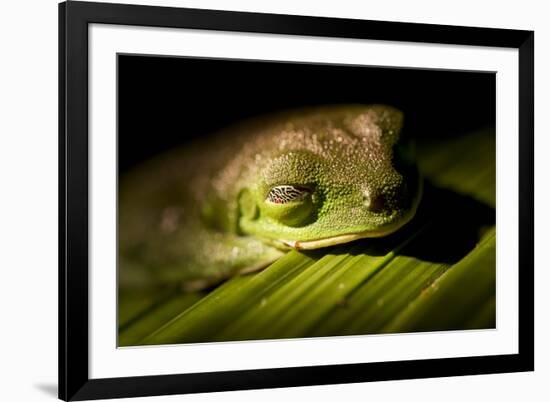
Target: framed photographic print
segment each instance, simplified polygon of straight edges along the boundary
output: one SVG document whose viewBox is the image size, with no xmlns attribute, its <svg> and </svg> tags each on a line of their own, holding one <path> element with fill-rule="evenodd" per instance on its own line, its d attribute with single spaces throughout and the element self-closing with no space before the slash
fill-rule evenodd
<svg viewBox="0 0 550 402">
<path fill-rule="evenodd" d="M 510 30 L 68 1 L 59 5 L 60 70 L 60 147 L 59 398 L 78 400 L 491 373 L 533 370 L 533 93 L 534 32 Z"/>
</svg>

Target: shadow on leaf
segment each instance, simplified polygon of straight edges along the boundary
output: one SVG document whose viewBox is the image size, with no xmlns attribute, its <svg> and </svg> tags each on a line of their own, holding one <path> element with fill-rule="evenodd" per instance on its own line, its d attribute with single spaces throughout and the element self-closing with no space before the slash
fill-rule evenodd
<svg viewBox="0 0 550 402">
<path fill-rule="evenodd" d="M 380 256 L 396 250 L 398 254 L 409 256 L 425 261 L 449 264 L 454 264 L 460 260 L 473 249 L 487 229 L 495 224 L 495 209 L 471 197 L 449 190 L 437 187 L 426 181 L 424 188 L 424 192 L 421 204 L 414 219 L 402 229 L 392 235 L 383 238 L 359 240 L 350 244 L 350 247 L 335 247 L 303 253 L 316 258 L 320 252 L 324 254 L 337 254 L 346 253 L 354 255 L 365 254 Z M 364 244 L 365 248 L 352 247 L 358 244 Z"/>
</svg>

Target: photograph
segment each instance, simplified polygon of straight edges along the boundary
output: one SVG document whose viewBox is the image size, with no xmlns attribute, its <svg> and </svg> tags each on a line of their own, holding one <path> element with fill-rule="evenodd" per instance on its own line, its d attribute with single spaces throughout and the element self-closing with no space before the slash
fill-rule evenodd
<svg viewBox="0 0 550 402">
<path fill-rule="evenodd" d="M 474 19 L 434 20 L 431 13 L 403 19 L 370 14 L 330 15 L 135 4 L 71 1 L 58 4 L 58 277 L 58 397 L 64 400 L 120 398 L 367 383 L 433 382 L 437 378 L 535 371 L 534 112 L 534 31 L 528 26 L 478 24 Z M 438 383 L 448 392 L 446 379 Z"/>
<path fill-rule="evenodd" d="M 496 327 L 496 76 L 494 72 L 196 57 L 118 53 L 117 62 L 117 347 L 394 334 L 446 331 L 493 331 Z"/>
</svg>

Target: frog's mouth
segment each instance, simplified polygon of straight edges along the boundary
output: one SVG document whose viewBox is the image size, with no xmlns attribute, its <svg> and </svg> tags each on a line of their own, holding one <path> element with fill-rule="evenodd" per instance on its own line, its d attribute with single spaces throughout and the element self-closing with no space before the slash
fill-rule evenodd
<svg viewBox="0 0 550 402">
<path fill-rule="evenodd" d="M 364 238 L 374 238 L 386 236 L 398 230 L 412 219 L 413 214 L 407 219 L 404 219 L 389 227 L 378 230 L 370 230 L 362 232 L 353 233 L 313 240 L 305 241 L 283 240 L 285 239 L 278 240 L 288 247 L 300 250 L 310 250 L 347 243 L 352 241 Z"/>
</svg>

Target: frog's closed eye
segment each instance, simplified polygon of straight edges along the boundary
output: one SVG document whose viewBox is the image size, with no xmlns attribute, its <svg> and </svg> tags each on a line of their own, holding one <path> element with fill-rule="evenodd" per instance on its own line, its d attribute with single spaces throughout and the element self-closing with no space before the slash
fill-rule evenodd
<svg viewBox="0 0 550 402">
<path fill-rule="evenodd" d="M 310 222 L 314 217 L 314 208 L 312 196 L 313 191 L 309 188 L 293 185 L 280 185 L 271 188 L 266 197 L 265 202 L 262 208 L 264 214 L 284 225 L 296 227 L 304 225 Z"/>
<path fill-rule="evenodd" d="M 277 204 L 286 204 L 292 202 L 300 201 L 304 199 L 311 193 L 309 189 L 302 187 L 290 185 L 281 185 L 271 188 L 267 196 L 266 200 L 272 203 Z"/>
</svg>

